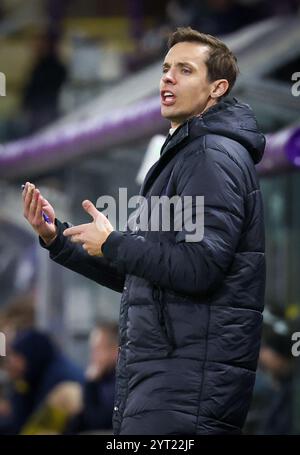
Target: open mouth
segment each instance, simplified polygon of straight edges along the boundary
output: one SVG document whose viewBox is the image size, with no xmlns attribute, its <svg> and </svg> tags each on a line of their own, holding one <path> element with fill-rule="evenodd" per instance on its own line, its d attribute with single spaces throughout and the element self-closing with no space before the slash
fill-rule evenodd
<svg viewBox="0 0 300 455">
<path fill-rule="evenodd" d="M 163 105 L 169 106 L 174 104 L 176 100 L 176 98 L 174 94 L 172 92 L 165 90 L 166 91 L 161 91 L 161 101 Z"/>
</svg>

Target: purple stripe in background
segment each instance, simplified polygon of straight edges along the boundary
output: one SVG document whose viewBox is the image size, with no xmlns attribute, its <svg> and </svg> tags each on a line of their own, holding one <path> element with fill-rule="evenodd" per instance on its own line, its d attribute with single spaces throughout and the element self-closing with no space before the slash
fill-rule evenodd
<svg viewBox="0 0 300 455">
<path fill-rule="evenodd" d="M 29 176 L 35 173 L 54 169 L 92 152 L 99 153 L 114 146 L 119 146 L 126 143 L 130 144 L 138 140 L 149 137 L 159 132 L 168 130 L 168 123 L 160 116 L 160 103 L 158 97 L 154 97 L 109 113 L 105 118 L 101 117 L 98 123 L 90 119 L 83 121 L 78 121 L 78 125 L 70 126 L 66 125 L 64 131 L 60 125 L 55 131 L 55 127 L 30 137 L 2 145 L 0 149 L 0 177 L 5 178 Z M 274 134 L 268 135 L 266 150 L 263 160 L 257 167 L 260 175 L 270 175 L 287 171 L 296 168 L 300 168 L 300 126 L 289 128 Z"/>
<path fill-rule="evenodd" d="M 90 119 L 79 122 L 67 131 L 60 126 L 56 133 L 45 131 L 36 135 L 3 145 L 0 151 L 0 177 L 8 178 L 10 177 L 29 176 L 34 173 L 52 169 L 65 164 L 76 158 L 95 152 L 99 153 L 113 146 L 118 146 L 151 136 L 164 129 L 167 130 L 169 124 L 161 117 L 159 99 L 155 97 L 125 108 L 108 113 L 106 118 L 101 118 L 98 124 Z"/>
<path fill-rule="evenodd" d="M 267 141 L 266 148 L 263 159 L 256 167 L 261 175 L 266 176 L 286 172 L 296 168 L 300 169 L 300 126 L 296 127 L 290 127 L 276 133 L 267 135 Z"/>
<path fill-rule="evenodd" d="M 293 165 L 294 166 L 300 168 L 300 128 L 295 128 L 292 132 L 287 142 L 285 147 L 287 155 L 289 160 Z"/>
</svg>

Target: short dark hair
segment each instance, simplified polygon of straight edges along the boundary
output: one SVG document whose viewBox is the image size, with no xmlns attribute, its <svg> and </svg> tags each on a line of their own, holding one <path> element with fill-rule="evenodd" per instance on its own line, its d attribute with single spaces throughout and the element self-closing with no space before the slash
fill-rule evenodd
<svg viewBox="0 0 300 455">
<path fill-rule="evenodd" d="M 239 69 L 237 63 L 237 58 L 223 42 L 216 37 L 196 31 L 190 27 L 180 27 L 168 37 L 168 47 L 169 49 L 179 42 L 187 42 L 198 43 L 208 47 L 209 49 L 209 54 L 206 61 L 207 71 L 207 75 L 209 82 L 212 82 L 219 79 L 225 79 L 228 81 L 229 85 L 226 95 L 230 92 L 234 85 L 237 77 L 239 73 Z"/>
</svg>

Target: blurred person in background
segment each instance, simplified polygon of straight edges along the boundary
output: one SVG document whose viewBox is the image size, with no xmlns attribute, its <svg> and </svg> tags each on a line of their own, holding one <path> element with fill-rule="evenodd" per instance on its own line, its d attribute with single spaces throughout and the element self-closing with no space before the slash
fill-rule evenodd
<svg viewBox="0 0 300 455">
<path fill-rule="evenodd" d="M 265 403 L 265 407 L 261 411 L 261 416 L 257 431 L 260 434 L 267 434 L 271 435 L 282 434 L 292 434 L 293 412 L 293 358 L 291 350 L 292 344 L 290 335 L 279 334 L 274 331 L 269 331 L 268 335 L 264 337 L 260 352 L 259 361 L 259 368 L 262 373 L 270 379 L 269 384 L 272 393 L 268 393 L 269 400 Z"/>
<path fill-rule="evenodd" d="M 34 298 L 31 294 L 14 297 L 0 308 L 0 332 L 4 334 L 6 339 L 6 347 L 10 344 L 18 332 L 34 327 L 35 317 Z M 9 381 L 5 367 L 5 357 L 0 358 L 0 432 L 5 430 L 5 426 L 9 431 L 9 423 L 11 407 L 9 402 L 6 397 L 6 392 Z"/>
<path fill-rule="evenodd" d="M 86 370 L 86 377 L 84 385 L 83 398 L 83 404 L 81 412 L 71 420 L 68 426 L 67 433 L 76 433 L 92 431 L 112 430 L 112 418 L 114 402 L 115 382 L 115 373 L 118 351 L 118 325 L 114 323 L 104 322 L 96 325 L 91 334 L 90 339 L 90 356 L 89 363 Z"/>
<path fill-rule="evenodd" d="M 197 13 L 195 16 L 194 21 L 195 27 L 214 35 L 223 35 L 232 33 L 255 22 L 258 22 L 271 15 L 271 12 L 267 5 L 265 0 L 242 1 L 234 0 L 211 0 L 203 2 L 205 4 L 196 9 Z"/>
<path fill-rule="evenodd" d="M 238 74 L 237 60 L 225 44 L 216 38 L 188 28 L 182 28 L 173 33 L 169 40 L 169 50 L 163 62 L 160 89 L 162 116 L 170 121 L 169 135 L 162 147 L 159 159 L 148 172 L 140 192 L 146 205 L 147 227 L 139 225 L 140 210 L 135 211 L 136 219 L 131 219 L 126 232 L 117 232 L 104 214 L 97 210 L 91 201 L 84 200 L 82 206 L 94 221 L 73 227 L 56 219 L 54 209 L 33 184 L 27 181 L 23 193 L 24 215 L 40 238 L 40 245 L 49 250 L 51 258 L 58 263 L 122 294 L 120 313 L 120 347 L 118 361 L 113 424 L 114 434 L 241 434 L 252 396 L 260 344 L 265 283 L 264 226 L 261 192 L 255 166 L 262 158 L 266 140 L 259 130 L 252 109 L 234 98 L 223 99 L 231 90 Z M 153 209 L 153 197 L 157 200 L 162 194 L 168 201 L 176 195 L 183 202 L 187 196 L 194 203 L 184 212 L 184 207 L 171 218 L 169 229 L 164 229 L 163 221 Z M 203 234 L 191 240 L 187 237 L 203 224 Z M 204 213 L 195 201 L 196 196 L 204 197 Z M 180 227 L 173 224 L 178 215 L 182 221 Z M 49 223 L 44 222 L 42 210 L 49 216 Z M 186 217 L 197 223 L 187 226 Z M 158 229 L 152 229 L 151 222 L 159 223 Z"/>
<path fill-rule="evenodd" d="M 4 306 L 0 308 L 0 331 L 4 333 L 6 337 L 7 342 L 10 343 L 18 332 L 34 327 L 35 321 L 35 300 L 33 294 L 25 294 L 20 296 L 17 296 L 9 300 Z"/>
<path fill-rule="evenodd" d="M 59 38 L 55 32 L 50 31 L 35 38 L 35 61 L 28 81 L 24 89 L 23 98 L 23 108 L 28 119 L 29 133 L 33 133 L 56 119 L 59 115 L 59 96 L 61 89 L 67 78 L 67 71 L 65 66 L 59 56 L 58 50 Z"/>
<path fill-rule="evenodd" d="M 6 345 L 10 344 L 18 332 L 33 327 L 35 322 L 35 316 L 34 299 L 31 294 L 25 295 L 15 297 L 8 301 L 7 303 L 0 307 L 0 331 L 5 335 L 6 341 Z M 5 369 L 5 357 L 0 358 L 0 432 L 2 427 L 2 423 L 7 422 L 10 414 L 10 405 L 6 397 L 6 391 L 8 383 L 8 378 Z"/>
<path fill-rule="evenodd" d="M 28 293 L 35 288 L 36 282 L 36 265 L 37 261 L 36 254 L 36 247 L 34 244 L 34 239 L 30 233 L 26 231 L 16 224 L 9 221 L 0 215 L 0 287 L 1 291 L 0 306 L 0 311 L 15 295 L 23 295 Z"/>
<path fill-rule="evenodd" d="M 66 423 L 70 407 L 78 408 L 77 404 L 73 405 L 72 401 L 80 402 L 81 386 L 83 379 L 83 375 L 79 367 L 72 362 L 68 357 L 64 355 L 47 334 L 33 328 L 19 332 L 7 348 L 7 355 L 5 359 L 5 365 L 10 383 L 6 401 L 7 405 L 5 411 L 0 419 L 0 434 L 8 433 L 12 434 L 23 433 L 34 434 L 48 429 L 61 431 Z M 47 399 L 51 409 L 41 410 Z"/>
</svg>

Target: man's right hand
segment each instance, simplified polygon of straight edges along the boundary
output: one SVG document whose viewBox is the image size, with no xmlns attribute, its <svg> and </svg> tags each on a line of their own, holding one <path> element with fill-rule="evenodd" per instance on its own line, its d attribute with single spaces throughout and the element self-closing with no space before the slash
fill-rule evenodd
<svg viewBox="0 0 300 455">
<path fill-rule="evenodd" d="M 24 216 L 30 224 L 36 233 L 40 236 L 47 246 L 48 246 L 53 242 L 57 235 L 57 229 L 54 223 L 55 219 L 55 213 L 53 208 L 46 199 L 43 198 L 39 190 L 34 187 L 36 186 L 30 183 L 31 182 L 26 182 L 26 184 L 22 194 L 23 202 Z M 46 222 L 43 217 L 42 212 L 43 212 L 49 217 L 50 223 Z"/>
</svg>

